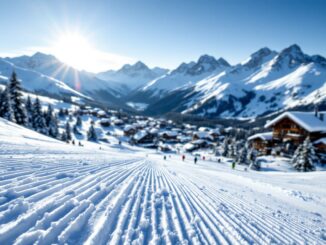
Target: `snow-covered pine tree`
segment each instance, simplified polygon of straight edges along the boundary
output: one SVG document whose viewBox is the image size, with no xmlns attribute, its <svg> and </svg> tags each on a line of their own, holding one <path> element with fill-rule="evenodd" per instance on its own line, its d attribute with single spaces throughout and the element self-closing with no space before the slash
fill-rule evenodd
<svg viewBox="0 0 326 245">
<path fill-rule="evenodd" d="M 222 156 L 227 157 L 229 154 L 229 138 L 227 137 L 225 137 L 222 145 Z"/>
<path fill-rule="evenodd" d="M 90 127 L 87 133 L 87 137 L 89 141 L 97 141 L 97 135 L 93 124 L 95 123 L 92 122 Z"/>
<path fill-rule="evenodd" d="M 229 150 L 228 148 L 228 157 L 231 158 L 236 158 L 238 151 L 237 146 L 238 146 L 235 138 L 234 138 L 230 140 L 228 146 Z"/>
<path fill-rule="evenodd" d="M 8 87 L 1 93 L 0 98 L 0 117 L 2 117 L 10 121 L 15 122 L 16 122 L 15 119 L 14 114 L 12 108 L 10 96 Z"/>
<path fill-rule="evenodd" d="M 238 155 L 236 162 L 238 164 L 243 164 L 248 165 L 248 158 L 247 160 L 248 150 L 247 145 L 246 145 L 242 147 Z"/>
<path fill-rule="evenodd" d="M 27 118 L 27 122 L 28 126 L 32 127 L 32 122 L 33 112 L 33 108 L 30 96 L 28 96 L 26 102 L 26 108 Z"/>
<path fill-rule="evenodd" d="M 315 169 L 315 165 L 319 163 L 319 159 L 317 155 L 311 142 L 309 137 L 307 137 L 303 143 L 303 144 L 298 147 L 292 159 L 292 163 L 294 168 L 301 172 L 314 171 Z"/>
<path fill-rule="evenodd" d="M 64 129 L 61 135 L 61 140 L 65 142 L 67 141 L 67 135 L 65 130 Z"/>
<path fill-rule="evenodd" d="M 78 115 L 76 119 L 76 125 L 77 127 L 81 127 L 82 125 L 82 120 L 80 116 Z"/>
<path fill-rule="evenodd" d="M 45 119 L 46 125 L 48 129 L 48 135 L 54 138 L 58 138 L 59 133 L 58 126 L 58 121 L 51 105 L 49 103 L 47 110 L 45 114 Z"/>
<path fill-rule="evenodd" d="M 12 107 L 12 108 L 17 125 L 18 124 L 27 126 L 27 115 L 23 99 L 21 84 L 20 83 L 15 72 L 13 72 L 8 86 L 9 90 Z"/>
<path fill-rule="evenodd" d="M 61 109 L 60 107 L 59 111 L 58 116 L 61 118 L 65 117 L 65 113 L 62 107 Z"/>
<path fill-rule="evenodd" d="M 74 124 L 73 129 L 73 133 L 76 135 L 82 135 L 78 128 L 77 124 Z"/>
<path fill-rule="evenodd" d="M 247 156 L 247 161 L 249 165 L 249 168 L 253 170 L 260 170 L 261 166 L 260 165 L 260 161 L 257 160 L 257 152 L 254 148 L 250 148 L 252 149 L 249 149 Z"/>
<path fill-rule="evenodd" d="M 43 134 L 48 134 L 48 130 L 46 124 L 40 101 L 37 97 L 33 104 L 33 111 L 32 126 L 34 129 L 36 131 Z"/>
<path fill-rule="evenodd" d="M 70 141 L 72 138 L 71 132 L 71 128 L 69 122 L 67 121 L 65 125 L 65 131 L 67 136 L 67 140 Z"/>
</svg>

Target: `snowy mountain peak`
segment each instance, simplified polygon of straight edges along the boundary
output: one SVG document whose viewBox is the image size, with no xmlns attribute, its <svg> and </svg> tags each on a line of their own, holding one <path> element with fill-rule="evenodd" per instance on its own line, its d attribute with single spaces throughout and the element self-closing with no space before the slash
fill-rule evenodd
<svg viewBox="0 0 326 245">
<path fill-rule="evenodd" d="M 125 65 L 119 70 L 116 72 L 124 72 L 122 73 L 128 72 L 126 73 L 141 71 L 150 71 L 150 70 L 147 65 L 146 66 L 143 62 L 139 61 L 137 62 L 136 63 L 132 65 L 128 64 Z"/>
<path fill-rule="evenodd" d="M 305 55 L 297 44 L 294 44 L 282 50 L 277 56 L 273 65 L 273 68 L 280 69 L 284 66 L 289 68 L 293 68 L 298 66 L 303 63 L 306 63 L 310 61 L 309 56 Z"/>
<path fill-rule="evenodd" d="M 266 47 L 262 48 L 250 55 L 250 56 L 247 60 L 242 63 L 243 66 L 247 68 L 255 68 L 261 65 L 267 60 L 274 57 L 277 53 L 274 51 L 273 51 Z"/>
<path fill-rule="evenodd" d="M 32 58 L 42 60 L 56 60 L 57 62 L 57 58 L 54 56 L 50 54 L 46 54 L 41 52 L 36 52 L 35 54 L 30 57 Z"/>
</svg>

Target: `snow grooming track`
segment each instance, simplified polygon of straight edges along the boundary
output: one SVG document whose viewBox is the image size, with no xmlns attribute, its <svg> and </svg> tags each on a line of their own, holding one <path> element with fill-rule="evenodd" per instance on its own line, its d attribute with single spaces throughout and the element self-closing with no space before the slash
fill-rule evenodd
<svg viewBox="0 0 326 245">
<path fill-rule="evenodd" d="M 91 156 L 87 153 L 74 153 L 62 155 L 59 151 L 58 154 L 33 154 L 31 160 L 19 155 L 0 155 L 0 244 L 87 244 L 91 245 L 112 244 L 308 244 L 325 244 L 325 229 L 322 235 L 313 232 L 326 226 L 322 219 L 316 223 L 306 220 L 302 223 L 301 216 L 297 218 L 290 214 L 280 214 L 274 205 L 267 209 L 268 200 L 260 199 L 259 194 L 249 198 L 244 199 L 245 191 L 251 191 L 243 187 L 240 192 L 230 187 L 235 183 L 216 178 L 212 179 L 198 166 L 189 165 L 189 162 L 170 160 L 165 161 L 157 156 L 141 157 L 133 157 L 129 154 L 128 159 L 113 159 L 106 153 Z"/>
</svg>

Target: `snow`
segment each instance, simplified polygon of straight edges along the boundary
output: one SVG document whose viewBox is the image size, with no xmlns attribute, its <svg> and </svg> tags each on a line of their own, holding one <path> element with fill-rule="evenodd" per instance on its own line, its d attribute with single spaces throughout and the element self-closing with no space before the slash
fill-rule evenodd
<svg viewBox="0 0 326 245">
<path fill-rule="evenodd" d="M 149 133 L 145 130 L 141 130 L 137 132 L 133 137 L 134 139 L 139 141 L 140 140 L 147 136 L 148 134 Z"/>
<path fill-rule="evenodd" d="M 127 102 L 126 104 L 132 108 L 138 111 L 142 111 L 146 110 L 146 109 L 148 106 L 149 105 L 145 103 L 133 102 Z"/>
<path fill-rule="evenodd" d="M 280 115 L 274 119 L 266 123 L 265 128 L 267 128 L 271 127 L 276 123 L 283 119 L 284 118 L 289 118 L 295 122 L 300 126 L 309 132 L 311 132 L 326 131 L 326 125 L 325 121 L 320 120 L 320 118 L 315 116 L 315 112 L 306 112 L 293 111 L 289 112 L 286 112 Z M 318 112 L 324 114 L 326 113 L 326 112 Z"/>
<path fill-rule="evenodd" d="M 207 157 L 206 161 L 200 160 L 195 166 L 192 155 L 187 155 L 184 163 L 179 155 L 172 154 L 163 161 L 163 155 L 150 150 L 135 148 L 130 149 L 106 146 L 99 150 L 98 144 L 90 143 L 86 147 L 73 146 L 47 137 L 0 119 L 0 244 L 177 244 L 324 244 L 326 240 L 326 171 L 299 173 L 291 171 L 269 171 L 277 166 L 274 162 L 286 167 L 287 162 L 283 159 L 266 158 L 261 168 L 267 170 L 259 172 L 248 170 L 239 164 L 233 171 L 227 158 L 221 158 L 221 163 L 216 162 L 216 157 Z"/>
<path fill-rule="evenodd" d="M 267 141 L 272 140 L 273 136 L 273 132 L 267 132 L 265 133 L 260 133 L 253 135 L 248 138 L 248 141 L 250 141 L 254 139 L 259 139 L 257 138 Z"/>
</svg>

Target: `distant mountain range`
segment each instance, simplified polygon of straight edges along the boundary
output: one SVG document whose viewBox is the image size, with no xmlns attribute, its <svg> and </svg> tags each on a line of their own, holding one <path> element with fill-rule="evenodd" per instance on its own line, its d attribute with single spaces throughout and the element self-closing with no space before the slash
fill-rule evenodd
<svg viewBox="0 0 326 245">
<path fill-rule="evenodd" d="M 0 58 L 0 83 L 6 83 L 12 71 L 15 70 L 24 88 L 29 91 L 59 97 L 75 96 L 107 105 L 112 105 L 124 108 L 133 107 L 149 115 L 162 115 L 169 112 L 176 112 L 186 114 L 191 114 L 213 118 L 219 117 L 242 118 L 252 118 L 281 110 L 318 103 L 323 103 L 326 99 L 326 59 L 319 55 L 311 55 L 304 54 L 298 45 L 292 45 L 279 52 L 273 51 L 268 48 L 263 48 L 254 53 L 247 60 L 235 65 L 231 65 L 223 58 L 216 59 L 212 56 L 206 55 L 201 56 L 196 62 L 182 63 L 174 71 L 156 67 L 151 69 L 140 61 L 132 65 L 127 64 L 117 71 L 110 70 L 96 74 L 77 70 L 59 61 L 56 57 L 38 52 L 32 56 L 23 56 L 12 58 Z"/>
</svg>

